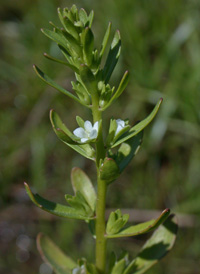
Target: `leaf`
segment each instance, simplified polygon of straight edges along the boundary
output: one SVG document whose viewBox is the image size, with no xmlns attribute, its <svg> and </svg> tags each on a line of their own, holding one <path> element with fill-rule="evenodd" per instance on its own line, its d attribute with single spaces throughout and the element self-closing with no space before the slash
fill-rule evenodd
<svg viewBox="0 0 200 274">
<path fill-rule="evenodd" d="M 155 229 L 166 220 L 170 213 L 170 211 L 169 209 L 165 209 L 162 213 L 156 220 L 154 219 L 150 221 L 142 223 L 137 225 L 131 226 L 123 230 L 116 234 L 110 235 L 110 234 L 105 237 L 109 238 L 113 238 L 126 237 L 135 236 L 150 232 L 151 231 Z"/>
<path fill-rule="evenodd" d="M 83 22 L 84 26 L 86 25 L 88 21 L 88 17 L 86 12 L 82 7 L 79 11 L 79 17 L 81 22 Z"/>
<path fill-rule="evenodd" d="M 85 106 L 87 106 L 86 104 L 81 101 L 80 100 L 80 99 L 75 96 L 70 92 L 66 90 L 59 85 L 55 82 L 48 76 L 43 72 L 36 66 L 34 65 L 33 67 L 38 76 L 45 82 L 49 85 L 53 87 L 64 94 L 68 96 L 72 99 L 81 104 Z"/>
<path fill-rule="evenodd" d="M 130 162 L 135 155 L 136 155 L 140 148 L 142 141 L 143 135 L 143 131 L 141 131 L 135 136 L 126 141 L 127 142 L 122 143 L 117 152 L 117 154 L 114 158 L 118 166 L 119 166 L 120 172 L 122 172 Z"/>
<path fill-rule="evenodd" d="M 79 37 L 78 30 L 70 20 L 65 16 L 64 17 L 60 8 L 58 8 L 58 15 L 61 22 L 66 31 L 70 34 L 77 40 L 79 40 Z"/>
<path fill-rule="evenodd" d="M 94 11 L 92 10 L 89 15 L 88 18 L 89 24 L 90 29 L 91 28 L 94 17 Z"/>
<path fill-rule="evenodd" d="M 112 148 L 115 147 L 131 138 L 136 135 L 140 132 L 153 120 L 159 109 L 163 99 L 161 98 L 156 105 L 153 110 L 149 115 L 149 116 L 140 122 L 138 123 L 134 126 L 127 132 L 123 135 L 111 146 Z"/>
<path fill-rule="evenodd" d="M 114 159 L 106 157 L 101 167 L 100 168 L 100 178 L 101 180 L 105 180 L 108 184 L 109 183 L 114 180 L 120 175 L 119 168 Z"/>
<path fill-rule="evenodd" d="M 71 174 L 71 179 L 73 188 L 75 193 L 78 191 L 82 194 L 85 199 L 92 210 L 94 213 L 96 206 L 96 193 L 92 184 L 88 176 L 79 168 L 73 168 Z"/>
<path fill-rule="evenodd" d="M 88 27 L 86 27 L 84 31 L 82 33 L 83 52 L 85 61 L 89 67 L 90 65 L 91 67 L 93 56 L 94 41 L 94 37 L 92 32 L 90 28 Z"/>
<path fill-rule="evenodd" d="M 110 50 L 107 57 L 105 65 L 103 69 L 103 77 L 106 83 L 108 82 L 116 65 L 120 54 L 121 48 L 121 40 L 119 31 L 116 31 L 116 32 L 113 39 Z"/>
<path fill-rule="evenodd" d="M 82 64 L 80 68 L 80 77 L 82 81 L 81 83 L 83 84 L 89 94 L 91 94 L 92 98 L 93 96 L 96 97 L 98 95 L 97 84 L 95 77 L 89 68 L 89 67 L 83 64 Z M 77 80 L 79 80 L 78 78 Z"/>
<path fill-rule="evenodd" d="M 110 34 L 111 29 L 111 25 L 112 25 L 110 21 L 107 28 L 107 29 L 102 42 L 100 53 L 99 55 L 100 59 L 101 59 L 103 55 L 107 45 Z"/>
<path fill-rule="evenodd" d="M 42 32 L 49 38 L 58 44 L 62 46 L 68 50 L 67 41 L 65 37 L 60 33 L 57 33 L 57 32 L 46 29 L 41 29 Z M 57 30 L 59 30 L 58 27 Z"/>
<path fill-rule="evenodd" d="M 44 53 L 44 56 L 48 59 L 61 64 L 65 65 L 73 70 L 73 71 L 78 72 L 78 69 L 74 66 L 70 64 L 69 63 L 59 59 L 55 58 L 51 56 L 46 53 Z"/>
<path fill-rule="evenodd" d="M 129 265 L 123 273 L 124 274 L 142 274 L 144 273 L 155 264 L 171 250 L 173 246 L 175 241 L 178 228 L 177 223 L 176 217 L 174 215 L 170 215 L 168 219 L 156 230 L 148 241 L 147 241 L 138 255 Z"/>
<path fill-rule="evenodd" d="M 129 73 L 130 72 L 126 71 L 123 76 L 120 83 L 118 88 L 117 90 L 111 98 L 109 102 L 102 108 L 102 111 L 106 109 L 111 105 L 113 101 L 117 99 L 122 93 L 125 89 L 129 81 Z"/>
<path fill-rule="evenodd" d="M 56 134 L 60 140 L 76 151 L 85 157 L 92 160 L 95 160 L 95 150 L 88 144 L 76 144 L 75 141 L 72 140 L 72 134 L 62 122 L 60 118 L 57 113 L 53 110 L 51 110 L 50 113 L 50 118 L 52 126 Z"/>
<path fill-rule="evenodd" d="M 50 264 L 55 272 L 58 274 L 71 274 L 72 269 L 78 266 L 77 265 L 70 257 L 69 257 L 64 254 L 62 250 L 56 246 L 54 242 L 50 240 L 47 236 L 41 233 L 39 233 L 37 237 L 37 246 L 38 250 L 42 257 L 44 261 Z"/>
<path fill-rule="evenodd" d="M 119 209 L 114 212 L 111 212 L 111 213 L 108 220 L 106 228 L 106 233 L 109 235 L 117 234 L 125 225 L 128 221 L 129 217 L 129 214 L 124 214 L 123 216 L 120 209 Z"/>
<path fill-rule="evenodd" d="M 65 198 L 69 205 L 75 209 L 80 213 L 78 214 L 89 216 L 94 216 L 94 213 L 91 208 L 88 204 L 83 195 L 78 191 L 77 191 L 74 196 L 67 194 L 66 193 Z"/>
<path fill-rule="evenodd" d="M 126 264 L 126 259 L 124 258 L 120 260 L 121 261 L 116 262 L 111 272 L 111 274 L 122 274 L 125 268 Z"/>
<path fill-rule="evenodd" d="M 66 206 L 53 202 L 47 200 L 43 198 L 39 195 L 37 194 L 33 194 L 30 189 L 27 183 L 24 183 L 26 191 L 29 197 L 34 204 L 43 210 L 55 215 L 62 217 L 69 218 L 86 220 L 93 219 L 92 217 L 87 217 L 89 216 L 79 214 L 79 212 L 73 208 L 71 207 Z"/>
</svg>

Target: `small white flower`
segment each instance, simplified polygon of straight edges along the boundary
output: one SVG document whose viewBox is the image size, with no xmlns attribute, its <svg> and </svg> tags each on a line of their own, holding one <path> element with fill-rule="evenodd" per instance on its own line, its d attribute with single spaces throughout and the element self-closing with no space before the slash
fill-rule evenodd
<svg viewBox="0 0 200 274">
<path fill-rule="evenodd" d="M 115 136 L 126 126 L 125 123 L 126 122 L 120 119 L 118 119 L 116 120 L 117 124 L 117 128 L 115 134 Z"/>
<path fill-rule="evenodd" d="M 80 138 L 82 143 L 84 143 L 89 140 L 93 140 L 97 138 L 98 134 L 98 121 L 96 122 L 95 123 L 93 127 L 92 124 L 90 121 L 85 121 L 84 126 L 84 128 L 80 127 L 74 130 L 73 133 L 76 137 Z"/>
</svg>

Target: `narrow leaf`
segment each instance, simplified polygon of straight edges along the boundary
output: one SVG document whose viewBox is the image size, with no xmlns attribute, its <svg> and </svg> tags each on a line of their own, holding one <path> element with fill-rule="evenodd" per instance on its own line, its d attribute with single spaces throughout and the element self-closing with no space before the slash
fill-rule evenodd
<svg viewBox="0 0 200 274">
<path fill-rule="evenodd" d="M 65 65 L 73 70 L 73 71 L 78 72 L 78 69 L 74 66 L 70 64 L 69 63 L 64 61 L 51 56 L 46 53 L 44 53 L 44 56 L 48 59 L 61 64 Z"/>
<path fill-rule="evenodd" d="M 103 69 L 103 76 L 106 83 L 108 82 L 116 65 L 120 54 L 121 46 L 121 40 L 119 31 L 116 31 L 116 32 L 113 39 L 110 50 L 108 54 L 105 65 Z"/>
<path fill-rule="evenodd" d="M 96 203 L 96 194 L 93 186 L 88 176 L 79 168 L 73 168 L 71 174 L 71 179 L 73 188 L 75 193 L 78 191 L 82 194 L 85 199 L 92 210 L 95 211 Z"/>
<path fill-rule="evenodd" d="M 95 160 L 95 150 L 88 144 L 79 144 L 72 140 L 72 134 L 62 122 L 60 118 L 56 112 L 52 110 L 50 112 L 50 118 L 52 126 L 54 130 L 54 131 L 60 140 L 79 153 L 85 157 L 92 160 Z"/>
<path fill-rule="evenodd" d="M 100 52 L 99 56 L 101 59 L 103 55 L 107 45 L 110 34 L 111 28 L 111 24 L 112 26 L 111 22 L 109 22 L 106 32 L 104 36 L 103 41 L 102 43 Z"/>
<path fill-rule="evenodd" d="M 129 265 L 123 273 L 124 274 L 142 274 L 144 273 L 155 264 L 171 250 L 175 242 L 176 238 L 177 231 L 178 229 L 176 217 L 174 215 L 170 215 L 168 219 L 154 232 L 150 239 L 146 242 L 141 251 L 138 255 Z"/>
<path fill-rule="evenodd" d="M 143 120 L 134 126 L 126 133 L 119 138 L 111 147 L 115 147 L 131 138 L 136 135 L 140 132 L 153 120 L 159 109 L 162 102 L 162 98 L 161 98 L 156 105 L 153 110 L 148 117 Z"/>
<path fill-rule="evenodd" d="M 50 240 L 47 236 L 41 233 L 39 233 L 37 237 L 37 246 L 38 250 L 42 257 L 44 261 L 50 264 L 55 272 L 58 274 L 71 274 L 72 269 L 78 266 L 77 265 L 70 257 L 69 257 L 64 254 L 62 250 L 56 246 L 54 242 Z"/>
<path fill-rule="evenodd" d="M 59 85 L 55 82 L 48 76 L 43 72 L 36 66 L 34 65 L 33 67 L 38 76 L 45 82 L 49 85 L 53 87 L 64 94 L 68 96 L 72 99 L 73 99 L 81 104 L 85 106 L 88 106 L 85 104 L 81 101 L 75 96 L 70 92 L 66 90 Z"/>
<path fill-rule="evenodd" d="M 127 237 L 139 235 L 149 232 L 155 229 L 166 220 L 170 213 L 170 211 L 169 209 L 165 209 L 162 213 L 156 220 L 154 219 L 150 221 L 146 222 L 133 226 L 131 226 L 127 228 L 116 234 L 111 235 L 107 235 L 107 238 L 112 238 Z"/>
<path fill-rule="evenodd" d="M 112 97 L 108 103 L 109 104 L 107 104 L 101 109 L 103 110 L 107 109 L 112 103 L 115 100 L 120 96 L 125 89 L 129 81 L 129 73 L 130 72 L 126 71 L 123 76 L 120 83 L 118 88 L 117 90 Z"/>
<path fill-rule="evenodd" d="M 80 68 L 80 75 L 82 82 L 81 82 L 84 86 L 89 94 L 91 94 L 92 98 L 94 96 L 97 96 L 98 93 L 97 88 L 97 82 L 95 78 L 95 77 L 91 71 L 88 66 L 82 64 Z"/>
<path fill-rule="evenodd" d="M 67 42 L 65 38 L 62 34 L 46 29 L 41 29 L 42 32 L 49 38 L 58 44 L 64 47 L 65 48 L 67 48 L 67 44 L 66 44 Z"/>
<path fill-rule="evenodd" d="M 25 183 L 25 188 L 28 195 L 34 204 L 43 210 L 55 215 L 62 217 L 69 218 L 87 220 L 92 219 L 94 218 L 83 215 L 79 214 L 74 208 L 66 206 L 56 203 L 49 201 L 43 198 L 39 195 L 37 194 L 33 194 L 30 189 L 27 183 Z"/>
<path fill-rule="evenodd" d="M 93 57 L 94 40 L 94 37 L 92 32 L 90 28 L 88 26 L 83 33 L 83 50 L 85 62 L 86 62 L 88 66 L 91 66 Z"/>
</svg>

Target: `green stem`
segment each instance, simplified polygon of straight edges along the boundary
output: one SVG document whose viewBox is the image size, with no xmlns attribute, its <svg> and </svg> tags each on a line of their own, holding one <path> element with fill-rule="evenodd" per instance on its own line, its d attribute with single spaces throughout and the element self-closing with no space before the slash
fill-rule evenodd
<svg viewBox="0 0 200 274">
<path fill-rule="evenodd" d="M 106 248 L 105 227 L 105 214 L 106 194 L 107 186 L 105 181 L 101 180 L 99 174 L 99 165 L 100 159 L 104 159 L 105 157 L 105 151 L 102 132 L 102 127 L 99 128 L 99 132 L 98 139 L 96 145 L 96 156 L 97 178 L 97 185 L 98 189 L 97 194 L 96 218 L 96 266 L 100 274 L 104 274 L 105 273 L 106 261 Z M 99 121 L 102 119 L 102 114 L 98 109 L 98 104 L 96 104 L 93 100 L 93 109 L 92 107 L 93 118 L 94 122 Z"/>
</svg>

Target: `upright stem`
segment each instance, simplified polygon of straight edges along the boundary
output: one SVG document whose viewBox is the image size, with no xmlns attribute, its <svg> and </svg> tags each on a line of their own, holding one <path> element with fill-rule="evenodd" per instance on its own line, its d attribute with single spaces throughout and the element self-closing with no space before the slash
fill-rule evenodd
<svg viewBox="0 0 200 274">
<path fill-rule="evenodd" d="M 105 213 L 106 195 L 106 191 L 107 187 L 106 182 L 100 179 L 99 170 L 99 163 L 100 159 L 104 159 L 105 157 L 105 151 L 102 132 L 102 128 L 103 127 L 99 128 L 99 132 L 98 139 L 96 145 L 96 156 L 97 178 L 97 185 L 98 189 L 97 194 L 96 218 L 96 266 L 99 272 L 99 273 L 103 274 L 105 273 L 106 261 L 106 248 L 105 227 Z M 102 119 L 102 115 L 100 111 L 98 110 L 98 106 L 96 105 L 95 107 L 95 102 L 92 103 L 94 103 L 92 111 L 93 115 L 94 122 L 99 121 Z"/>
</svg>

